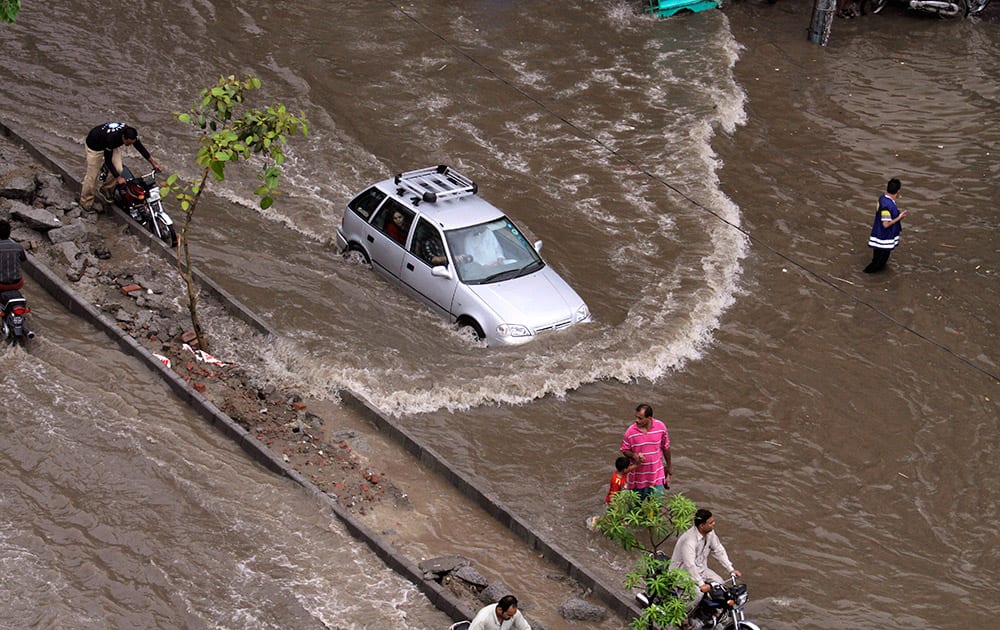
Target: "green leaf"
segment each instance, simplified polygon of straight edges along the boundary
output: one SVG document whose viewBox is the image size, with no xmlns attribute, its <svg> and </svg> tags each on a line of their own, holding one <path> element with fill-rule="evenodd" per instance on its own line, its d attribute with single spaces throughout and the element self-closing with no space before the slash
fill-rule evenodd
<svg viewBox="0 0 1000 630">
<path fill-rule="evenodd" d="M 274 201 L 272 197 L 268 196 L 261 197 L 260 205 L 261 209 L 267 209 L 272 206 Z"/>
<path fill-rule="evenodd" d="M 210 164 L 210 168 L 214 177 L 218 181 L 224 181 L 224 176 L 225 162 L 219 161 L 212 161 Z"/>
</svg>

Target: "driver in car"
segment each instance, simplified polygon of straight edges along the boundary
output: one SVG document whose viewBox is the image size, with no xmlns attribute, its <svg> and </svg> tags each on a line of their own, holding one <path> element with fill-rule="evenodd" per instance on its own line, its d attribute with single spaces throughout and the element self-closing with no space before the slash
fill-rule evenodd
<svg viewBox="0 0 1000 630">
<path fill-rule="evenodd" d="M 484 226 L 480 226 L 466 236 L 464 244 L 465 254 L 462 255 L 462 262 L 475 262 L 483 266 L 493 266 L 503 264 L 504 256 L 502 248 L 493 231 Z"/>
</svg>

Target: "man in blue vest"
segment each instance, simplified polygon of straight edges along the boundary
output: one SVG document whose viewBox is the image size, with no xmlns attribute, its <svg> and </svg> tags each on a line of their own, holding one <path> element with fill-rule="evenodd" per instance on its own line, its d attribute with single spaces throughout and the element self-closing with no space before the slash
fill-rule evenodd
<svg viewBox="0 0 1000 630">
<path fill-rule="evenodd" d="M 888 181 L 886 193 L 881 196 L 868 243 L 873 251 L 873 257 L 871 263 L 864 269 L 864 273 L 875 273 L 882 270 L 886 265 L 893 249 L 898 246 L 901 230 L 901 222 L 908 212 L 904 210 L 899 210 L 895 202 L 901 188 L 901 183 L 899 179 L 893 178 Z"/>
</svg>

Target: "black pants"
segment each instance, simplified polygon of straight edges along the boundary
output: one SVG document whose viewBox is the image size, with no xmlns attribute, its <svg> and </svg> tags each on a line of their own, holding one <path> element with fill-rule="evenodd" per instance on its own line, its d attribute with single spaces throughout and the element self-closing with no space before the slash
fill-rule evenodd
<svg viewBox="0 0 1000 630">
<path fill-rule="evenodd" d="M 882 270 L 886 265 L 889 259 L 892 249 L 873 248 L 873 257 L 871 263 L 864 269 L 864 273 L 875 273 Z"/>
</svg>

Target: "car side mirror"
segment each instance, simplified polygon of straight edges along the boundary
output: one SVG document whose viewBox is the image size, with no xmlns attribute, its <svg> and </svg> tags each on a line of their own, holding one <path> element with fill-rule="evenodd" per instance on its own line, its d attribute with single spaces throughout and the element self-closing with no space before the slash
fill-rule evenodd
<svg viewBox="0 0 1000 630">
<path fill-rule="evenodd" d="M 533 246 L 536 251 L 536 252 L 540 252 L 542 248 L 543 242 L 540 240 L 536 240 Z"/>
<path fill-rule="evenodd" d="M 431 275 L 433 276 L 452 279 L 452 275 L 448 267 L 441 265 L 433 266 L 431 270 Z"/>
</svg>

